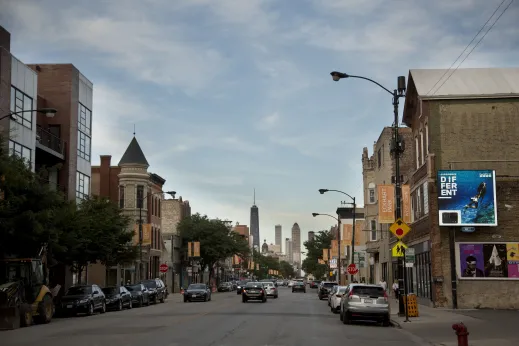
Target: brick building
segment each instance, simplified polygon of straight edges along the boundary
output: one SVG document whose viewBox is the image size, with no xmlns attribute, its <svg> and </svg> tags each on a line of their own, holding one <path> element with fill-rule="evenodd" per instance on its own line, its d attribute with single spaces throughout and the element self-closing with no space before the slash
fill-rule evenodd
<svg viewBox="0 0 519 346">
<path fill-rule="evenodd" d="M 412 231 L 404 238 L 404 242 L 415 249 L 417 255 L 415 266 L 409 273 L 409 283 L 412 290 L 420 294 L 429 291 L 434 306 L 451 307 L 456 299 L 458 308 L 519 308 L 519 297 L 514 293 L 519 291 L 519 280 L 503 277 L 463 279 L 460 275 L 460 259 L 456 258 L 458 242 L 519 244 L 519 237 L 517 233 L 519 179 L 517 173 L 519 169 L 519 129 L 516 124 L 519 117 L 519 68 L 487 69 L 459 69 L 443 83 L 446 70 L 410 70 L 403 120 L 411 129 L 414 140 L 413 165 L 407 175 L 411 188 L 412 210 Z M 497 211 L 497 226 L 478 226 L 473 233 L 462 233 L 460 227 L 439 227 L 437 177 L 437 170 L 475 170 L 490 169 L 496 171 Z M 457 291 L 453 289 L 451 282 L 457 283 Z M 431 270 L 427 270 L 429 260 Z"/>
<path fill-rule="evenodd" d="M 164 250 L 164 244 L 162 233 L 161 205 L 164 199 L 162 188 L 166 180 L 156 174 L 148 172 L 149 165 L 135 137 L 134 137 L 126 150 L 117 166 L 111 166 L 111 155 L 101 155 L 101 166 L 93 166 L 91 170 L 92 182 L 92 194 L 108 198 L 119 205 L 125 214 L 136 222 L 131 226 L 135 231 L 134 243 L 139 244 L 138 227 L 141 212 L 142 212 L 143 232 L 142 261 L 140 256 L 136 262 L 122 265 L 121 277 L 125 282 L 129 281 L 133 282 L 143 279 L 159 277 L 160 259 Z M 89 282 L 101 285 L 112 285 L 117 284 L 117 267 L 107 268 L 97 263 L 89 268 Z"/>
<path fill-rule="evenodd" d="M 394 272 L 396 268 L 391 257 L 388 224 L 381 224 L 379 221 L 379 210 L 377 189 L 378 185 L 393 184 L 395 177 L 395 169 L 394 160 L 390 153 L 390 145 L 393 135 L 393 127 L 385 127 L 382 131 L 377 140 L 373 145 L 373 153 L 370 157 L 367 147 L 363 148 L 362 158 L 363 172 L 364 200 L 364 206 L 366 242 L 366 251 L 369 257 L 369 269 L 368 278 L 371 283 L 378 283 L 383 277 L 388 283 L 392 282 L 395 276 Z M 401 172 L 407 172 L 412 164 L 412 131 L 408 128 L 400 128 L 399 131 L 400 138 L 404 141 L 407 148 L 400 160 L 401 174 L 401 179 L 405 181 L 405 175 Z"/>
</svg>

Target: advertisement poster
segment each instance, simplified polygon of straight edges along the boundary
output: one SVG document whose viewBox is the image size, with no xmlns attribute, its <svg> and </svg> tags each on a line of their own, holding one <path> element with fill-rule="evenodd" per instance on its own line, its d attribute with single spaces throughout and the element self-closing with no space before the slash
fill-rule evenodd
<svg viewBox="0 0 519 346">
<path fill-rule="evenodd" d="M 402 218 L 404 222 L 408 224 L 412 222 L 411 215 L 411 200 L 410 189 L 410 185 L 402 185 Z"/>
<path fill-rule="evenodd" d="M 378 185 L 378 200 L 379 214 L 378 218 L 379 218 L 378 222 L 382 224 L 393 223 L 395 220 L 395 212 L 394 208 L 395 202 L 395 198 L 394 185 Z"/>
<path fill-rule="evenodd" d="M 517 252 L 519 245 L 518 243 L 512 243 L 497 242 L 493 243 L 457 243 L 457 262 L 458 276 L 462 279 L 499 279 L 503 280 L 510 279 L 519 279 L 519 256 Z"/>
<path fill-rule="evenodd" d="M 446 170 L 442 171 L 438 171 L 438 196 L 439 222 L 440 226 L 497 226 L 497 216 L 495 178 L 495 171 L 491 170 Z"/>
</svg>

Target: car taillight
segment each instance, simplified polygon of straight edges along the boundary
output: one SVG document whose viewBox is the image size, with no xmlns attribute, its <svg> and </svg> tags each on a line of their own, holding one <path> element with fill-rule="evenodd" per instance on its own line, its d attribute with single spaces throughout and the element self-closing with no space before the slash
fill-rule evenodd
<svg viewBox="0 0 519 346">
<path fill-rule="evenodd" d="M 241 291 L 244 293 L 248 292 L 244 289 Z"/>
</svg>

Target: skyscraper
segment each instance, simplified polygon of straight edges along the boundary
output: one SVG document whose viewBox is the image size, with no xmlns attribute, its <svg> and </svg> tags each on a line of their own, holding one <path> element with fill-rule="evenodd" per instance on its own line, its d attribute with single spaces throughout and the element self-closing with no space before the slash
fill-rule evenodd
<svg viewBox="0 0 519 346">
<path fill-rule="evenodd" d="M 290 238 L 286 238 L 285 241 L 285 252 L 287 259 L 287 261 L 291 264 L 293 264 L 293 255 L 292 246 L 292 242 Z"/>
<path fill-rule="evenodd" d="M 250 216 L 250 232 L 253 237 L 253 248 L 260 248 L 260 243 L 259 245 L 260 240 L 259 227 L 259 210 L 255 202 L 255 190 L 254 188 L 253 206 L 251 207 Z"/>
<path fill-rule="evenodd" d="M 308 241 L 310 241 L 314 240 L 315 234 L 315 232 L 311 231 L 309 231 L 308 234 Z"/>
<path fill-rule="evenodd" d="M 299 226 L 297 222 L 293 224 L 292 231 L 292 247 L 293 259 L 294 263 L 299 264 L 301 263 L 301 231 Z"/>
<path fill-rule="evenodd" d="M 276 225 L 275 228 L 275 245 L 279 245 L 280 249 L 281 252 L 282 250 L 282 243 L 281 245 L 282 239 L 282 226 L 280 225 Z"/>
</svg>

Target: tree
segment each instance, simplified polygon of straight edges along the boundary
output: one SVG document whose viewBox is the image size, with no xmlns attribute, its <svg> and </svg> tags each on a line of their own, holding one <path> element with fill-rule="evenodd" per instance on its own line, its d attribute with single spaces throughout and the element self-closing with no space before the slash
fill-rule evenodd
<svg viewBox="0 0 519 346">
<path fill-rule="evenodd" d="M 207 266 L 210 270 L 210 279 L 212 278 L 213 272 L 212 268 L 217 262 L 236 255 L 245 258 L 249 252 L 249 247 L 246 241 L 236 233 L 230 230 L 226 224 L 220 219 L 211 220 L 205 215 L 201 215 L 197 213 L 180 221 L 177 227 L 183 243 L 183 251 L 187 253 L 187 242 L 200 241 L 200 263 L 203 269 Z"/>
<path fill-rule="evenodd" d="M 312 274 L 317 278 L 321 278 L 326 274 L 328 269 L 327 265 L 318 263 L 318 259 L 322 259 L 323 249 L 330 248 L 332 239 L 334 239 L 332 232 L 328 231 L 321 231 L 316 233 L 313 240 L 305 241 L 303 245 L 304 245 L 307 250 L 307 256 L 302 264 L 302 269 L 308 274 Z"/>
<path fill-rule="evenodd" d="M 62 214 L 63 209 L 67 207 L 68 203 L 60 192 L 50 189 L 48 185 L 44 183 L 39 175 L 32 172 L 27 162 L 16 156 L 10 156 L 4 145 L 0 145 L 0 187 L 1 191 L 0 202 L 0 258 L 7 256 L 33 257 L 37 255 L 41 247 L 45 243 L 52 245 L 57 243 L 61 235 L 61 231 L 57 224 L 57 220 Z M 0 143 L 4 142 L 3 138 L 0 138 Z"/>
<path fill-rule="evenodd" d="M 296 276 L 296 274 L 292 265 L 286 261 L 280 261 L 279 266 L 280 274 L 285 278 L 292 278 Z"/>
<path fill-rule="evenodd" d="M 266 256 L 255 250 L 254 249 L 253 256 L 254 263 L 259 265 L 259 271 L 254 268 L 254 272 L 257 277 L 261 279 L 265 279 L 273 276 L 269 274 L 269 270 L 280 270 L 280 263 L 278 259 L 270 256 Z"/>
<path fill-rule="evenodd" d="M 94 196 L 85 199 L 77 206 L 72 202 L 59 219 L 59 225 L 62 230 L 62 234 L 55 252 L 55 257 L 60 261 L 70 266 L 72 271 L 77 273 L 79 278 L 87 265 L 98 261 L 107 265 L 114 265 L 135 260 L 137 253 L 136 247 L 132 243 L 134 232 L 128 229 L 130 219 L 124 216 L 116 204 L 105 198 Z"/>
</svg>

